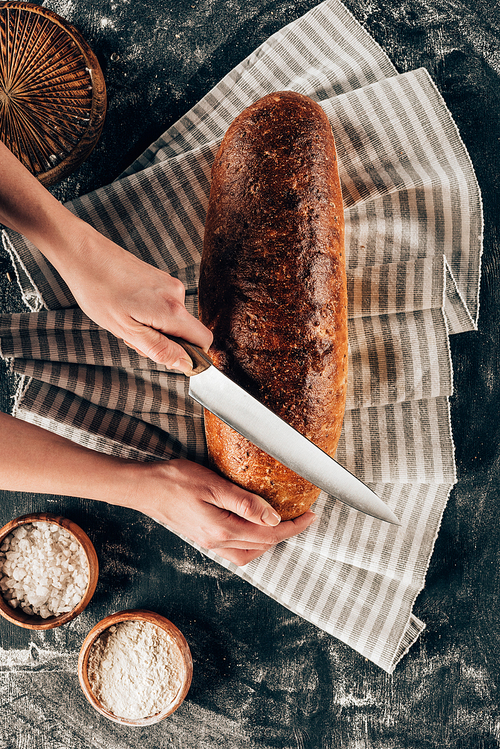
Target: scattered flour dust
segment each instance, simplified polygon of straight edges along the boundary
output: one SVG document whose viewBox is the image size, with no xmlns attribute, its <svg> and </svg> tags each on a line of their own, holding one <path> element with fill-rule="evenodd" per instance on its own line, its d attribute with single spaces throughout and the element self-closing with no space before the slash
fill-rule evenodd
<svg viewBox="0 0 500 749">
<path fill-rule="evenodd" d="M 93 693 L 105 708 L 118 717 L 134 720 L 155 715 L 167 708 L 175 698 L 181 686 L 184 673 L 184 663 L 179 648 L 173 639 L 159 627 L 149 622 L 134 620 L 119 623 L 111 626 L 101 634 L 93 645 L 89 655 L 88 666 L 88 677 Z"/>
</svg>

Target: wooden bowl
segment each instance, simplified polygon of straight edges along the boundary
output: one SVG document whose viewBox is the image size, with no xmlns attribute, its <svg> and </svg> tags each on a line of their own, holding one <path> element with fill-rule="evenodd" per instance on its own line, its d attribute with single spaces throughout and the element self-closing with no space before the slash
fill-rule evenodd
<svg viewBox="0 0 500 749">
<path fill-rule="evenodd" d="M 183 702 L 189 690 L 192 681 L 193 667 L 191 652 L 183 635 L 177 627 L 166 618 L 154 612 L 140 609 L 117 612 L 103 619 L 89 632 L 81 647 L 78 663 L 78 674 L 81 687 L 90 704 L 101 714 L 112 721 L 129 726 L 143 726 L 157 723 L 173 713 Z M 175 696 L 165 709 L 156 714 L 135 719 L 117 716 L 103 705 L 94 693 L 88 676 L 89 658 L 93 646 L 101 635 L 110 627 L 117 624 L 131 621 L 138 621 L 147 622 L 160 628 L 168 637 L 170 646 L 175 648 L 182 664 L 181 685 Z"/>
<path fill-rule="evenodd" d="M 86 556 L 88 567 L 88 582 L 83 597 L 73 610 L 56 616 L 52 616 L 45 619 L 37 615 L 32 615 L 11 607 L 0 594 L 0 615 L 12 623 L 27 629 L 46 630 L 58 627 L 72 620 L 82 612 L 88 605 L 95 591 L 99 574 L 98 558 L 94 547 L 86 533 L 74 522 L 66 518 L 48 513 L 34 513 L 15 518 L 0 529 L 0 546 L 6 537 L 21 525 L 37 522 L 53 523 L 63 528 L 72 535 L 77 542 L 82 546 Z"/>
<path fill-rule="evenodd" d="M 47 187 L 67 176 L 88 157 L 99 139 L 104 124 L 107 102 L 105 81 L 97 58 L 77 29 L 48 9 L 29 2 L 0 2 L 0 137 L 17 158 Z"/>
</svg>

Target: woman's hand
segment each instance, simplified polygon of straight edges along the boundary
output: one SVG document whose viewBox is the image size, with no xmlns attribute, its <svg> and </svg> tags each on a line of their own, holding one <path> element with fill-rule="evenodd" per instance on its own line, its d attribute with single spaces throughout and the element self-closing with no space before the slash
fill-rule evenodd
<svg viewBox="0 0 500 749">
<path fill-rule="evenodd" d="M 210 331 L 185 309 L 184 302 L 184 288 L 182 283 L 168 274 L 140 260 L 101 234 L 69 211 L 42 185 L 0 141 L 0 223 L 22 234 L 36 246 L 60 273 L 83 311 L 96 323 L 124 341 L 138 352 L 168 367 L 188 373 L 191 368 L 191 360 L 184 350 L 166 336 L 175 335 L 208 350 L 212 339 Z"/>
<path fill-rule="evenodd" d="M 185 288 L 179 280 L 137 258 L 103 236 L 82 221 L 75 226 L 75 234 L 72 244 L 71 262 L 66 263 L 64 258 L 59 261 L 59 269 L 80 307 L 95 322 L 119 338 L 139 353 L 172 369 L 188 373 L 191 369 L 191 360 L 182 347 L 166 336 L 173 335 L 195 344 L 207 351 L 212 341 L 212 333 L 185 309 Z"/>
<path fill-rule="evenodd" d="M 187 460 L 176 459 L 154 462 L 140 462 L 122 459 L 89 449 L 53 433 L 0 412 L 0 489 L 79 497 L 102 501 L 136 510 L 153 518 L 207 549 L 211 549 L 224 558 L 238 565 L 244 565 L 282 541 L 300 533 L 315 520 L 314 512 L 308 512 L 295 520 L 282 522 L 271 506 L 260 497 L 244 490 L 204 467 Z"/>
<path fill-rule="evenodd" d="M 244 565 L 281 541 L 300 533 L 315 519 L 314 513 L 308 512 L 296 520 L 283 522 L 263 499 L 232 484 L 206 468 L 185 460 L 145 463 L 121 460 L 84 448 L 44 430 L 0 413 L 0 488 L 87 497 L 133 508 L 149 515 L 202 546 L 239 565 Z M 72 214 L 43 187 L 0 141 L 0 223 L 21 233 L 37 247 L 61 274 L 81 308 L 89 317 L 140 353 L 170 368 L 190 372 L 192 362 L 182 348 L 165 336 L 175 335 L 208 350 L 212 337 L 210 331 L 188 312 L 184 305 L 184 288 L 178 280 L 136 258 Z"/>
<path fill-rule="evenodd" d="M 282 541 L 298 534 L 307 528 L 317 518 L 313 511 L 308 511 L 297 519 L 280 522 L 280 517 L 264 499 L 233 484 L 207 468 L 186 460 L 173 459 L 165 462 L 137 464 L 136 468 L 144 475 L 142 479 L 129 484 L 130 490 L 126 500 L 126 506 L 133 507 L 165 524 L 171 529 L 237 565 L 245 565 Z"/>
</svg>

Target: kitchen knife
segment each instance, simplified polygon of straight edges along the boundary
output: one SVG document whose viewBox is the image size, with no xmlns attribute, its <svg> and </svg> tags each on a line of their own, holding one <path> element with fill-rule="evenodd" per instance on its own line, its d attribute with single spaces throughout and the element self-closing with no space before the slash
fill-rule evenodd
<svg viewBox="0 0 500 749">
<path fill-rule="evenodd" d="M 322 450 L 262 404 L 214 366 L 208 355 L 196 346 L 172 336 L 173 340 L 183 347 L 193 361 L 193 370 L 190 375 L 189 388 L 190 396 L 232 428 L 274 458 L 313 484 L 347 505 L 366 514 L 395 525 L 400 525 L 398 518 L 374 492 Z"/>
</svg>

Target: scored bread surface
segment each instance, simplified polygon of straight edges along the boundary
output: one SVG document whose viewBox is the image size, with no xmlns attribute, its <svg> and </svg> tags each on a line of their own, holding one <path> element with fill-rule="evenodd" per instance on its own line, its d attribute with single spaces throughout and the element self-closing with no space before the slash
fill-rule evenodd
<svg viewBox="0 0 500 749">
<path fill-rule="evenodd" d="M 292 92 L 278 92 L 264 97 L 244 110 L 230 125 L 214 161 L 200 273 L 199 297 L 200 319 L 215 335 L 210 352 L 214 364 L 288 423 L 333 457 L 342 430 L 347 382 L 347 299 L 345 270 L 343 205 L 334 139 L 328 119 L 320 106 L 308 97 Z M 211 465 L 229 479 L 266 499 L 285 520 L 296 517 L 312 506 L 320 490 L 249 442 L 206 410 L 205 429 Z"/>
</svg>

